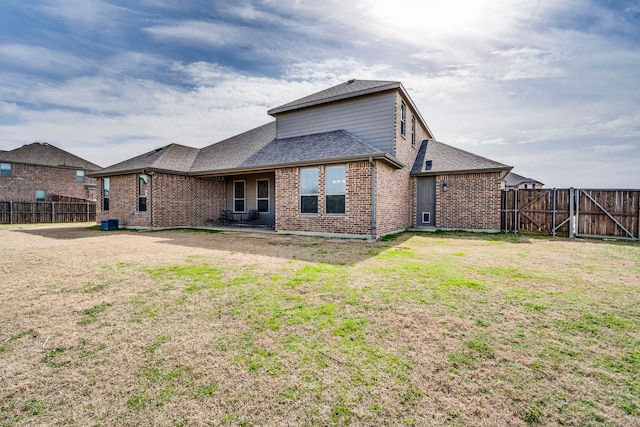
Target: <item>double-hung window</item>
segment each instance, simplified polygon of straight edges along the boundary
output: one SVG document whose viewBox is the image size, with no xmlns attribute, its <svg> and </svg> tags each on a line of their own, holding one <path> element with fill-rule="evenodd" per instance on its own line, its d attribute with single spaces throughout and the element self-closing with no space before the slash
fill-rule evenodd
<svg viewBox="0 0 640 427">
<path fill-rule="evenodd" d="M 36 202 L 44 202 L 46 199 L 46 195 L 45 190 L 35 190 L 35 196 Z"/>
<path fill-rule="evenodd" d="M 138 211 L 143 212 L 147 210 L 147 199 L 148 179 L 147 175 L 142 174 L 138 176 Z"/>
<path fill-rule="evenodd" d="M 300 212 L 304 214 L 318 214 L 318 168 L 304 168 L 300 170 Z"/>
<path fill-rule="evenodd" d="M 245 212 L 245 181 L 233 181 L 233 200 L 234 212 Z"/>
<path fill-rule="evenodd" d="M 400 132 L 402 136 L 406 136 L 406 106 L 404 102 L 401 102 L 400 111 Z"/>
<path fill-rule="evenodd" d="M 10 167 L 12 167 L 11 163 L 0 163 L 0 176 L 11 176 L 12 168 Z"/>
<path fill-rule="evenodd" d="M 326 201 L 325 206 L 325 210 L 327 214 L 345 214 L 346 210 L 346 168 L 343 164 L 339 166 L 329 166 L 325 168 L 325 197 Z"/>
<path fill-rule="evenodd" d="M 83 170 L 77 170 L 76 173 L 76 181 L 79 182 L 84 182 L 85 178 L 85 175 Z"/>
<path fill-rule="evenodd" d="M 110 178 L 103 178 L 102 181 L 102 210 L 105 211 L 109 211 L 109 200 L 110 182 Z"/>
<path fill-rule="evenodd" d="M 256 197 L 257 211 L 266 213 L 269 212 L 269 179 L 260 179 L 256 181 L 257 191 Z"/>
</svg>

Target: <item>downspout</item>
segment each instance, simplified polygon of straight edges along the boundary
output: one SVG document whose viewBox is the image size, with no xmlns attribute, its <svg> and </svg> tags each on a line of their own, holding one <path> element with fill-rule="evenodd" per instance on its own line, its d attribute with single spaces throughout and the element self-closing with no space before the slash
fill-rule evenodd
<svg viewBox="0 0 640 427">
<path fill-rule="evenodd" d="M 369 157 L 369 162 L 371 166 L 371 235 L 371 240 L 376 240 L 377 238 L 376 203 L 376 166 L 373 160 L 372 156 Z"/>
</svg>

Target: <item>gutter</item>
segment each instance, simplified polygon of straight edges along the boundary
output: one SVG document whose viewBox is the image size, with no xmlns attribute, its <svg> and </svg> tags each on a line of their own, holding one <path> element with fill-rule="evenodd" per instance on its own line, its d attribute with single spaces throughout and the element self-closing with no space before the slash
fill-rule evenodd
<svg viewBox="0 0 640 427">
<path fill-rule="evenodd" d="M 371 235 L 371 240 L 374 241 L 377 239 L 377 231 L 376 208 L 376 166 L 372 156 L 369 157 L 369 162 L 371 166 Z"/>
</svg>

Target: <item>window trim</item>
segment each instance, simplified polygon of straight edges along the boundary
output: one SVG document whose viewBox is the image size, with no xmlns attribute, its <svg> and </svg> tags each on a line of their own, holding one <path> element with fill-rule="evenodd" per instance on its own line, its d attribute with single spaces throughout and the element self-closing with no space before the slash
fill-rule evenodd
<svg viewBox="0 0 640 427">
<path fill-rule="evenodd" d="M 109 177 L 105 177 L 103 178 L 102 179 L 102 211 L 109 211 L 110 209 L 110 179 Z M 107 184 L 105 187 L 105 183 Z M 106 188 L 106 192 L 105 194 L 105 190 Z M 106 208 L 105 210 L 105 206 L 106 204 Z"/>
<path fill-rule="evenodd" d="M 76 170 L 76 182 L 85 182 L 85 175 L 84 170 Z"/>
<path fill-rule="evenodd" d="M 325 205 L 324 209 L 326 215 L 332 215 L 330 216 L 339 215 L 346 215 L 346 187 L 347 169 L 346 165 L 332 165 L 330 166 L 325 166 L 324 176 L 325 180 L 325 195 L 324 193 L 325 201 Z M 327 191 L 329 186 L 327 181 L 329 176 L 328 169 L 336 169 L 341 167 L 344 171 L 344 192 L 335 193 L 331 193 Z M 344 199 L 344 212 L 326 212 L 329 204 L 327 200 L 329 196 L 342 196 Z"/>
<path fill-rule="evenodd" d="M 404 138 L 406 135 L 406 105 L 403 100 L 402 102 L 401 100 L 400 113 L 400 133 Z"/>
<path fill-rule="evenodd" d="M 12 175 L 12 163 L 8 162 L 1 162 L 0 165 L 0 176 L 7 177 L 11 177 Z M 2 167 L 6 165 L 9 168 L 5 167 Z M 8 171 L 8 173 L 5 172 Z"/>
<path fill-rule="evenodd" d="M 243 213 L 247 212 L 246 207 L 246 197 L 247 193 L 246 188 L 246 180 L 234 180 L 232 185 L 233 207 L 233 212 L 236 213 Z M 242 183 L 243 185 L 243 197 L 241 198 L 237 198 L 236 195 L 236 184 L 238 183 Z M 236 201 L 240 201 L 238 200 L 242 200 L 243 204 L 243 209 L 241 212 L 240 210 L 236 210 Z"/>
<path fill-rule="evenodd" d="M 145 174 L 138 174 L 137 177 L 137 195 L 138 195 L 137 199 L 138 203 L 137 207 L 138 212 L 146 212 L 148 208 L 147 205 L 147 193 L 141 194 L 141 183 L 142 177 L 146 177 L 146 182 L 145 184 L 148 189 L 149 181 L 149 176 Z M 144 209 L 141 208 L 143 207 L 141 203 L 142 199 L 144 199 Z"/>
<path fill-rule="evenodd" d="M 299 184 L 300 186 L 299 190 L 300 192 L 298 200 L 299 200 L 299 208 L 298 210 L 301 215 L 318 215 L 319 211 L 318 204 L 319 206 L 319 197 L 320 167 L 304 167 L 299 169 Z M 302 191 L 303 187 L 302 182 L 302 170 L 316 170 L 316 193 L 303 193 Z M 305 197 L 316 197 L 316 208 L 315 212 L 303 212 L 303 207 L 302 198 Z"/>
<path fill-rule="evenodd" d="M 411 120 L 411 146 L 414 147 L 416 146 L 416 120 L 414 115 L 412 115 Z"/>
<path fill-rule="evenodd" d="M 270 178 L 257 178 L 256 181 L 256 211 L 260 213 L 270 213 L 271 204 L 270 203 Z M 265 182 L 266 180 L 267 186 L 267 197 L 259 197 L 259 182 Z M 267 210 L 262 212 L 259 208 L 259 202 L 266 200 L 267 204 Z"/>
<path fill-rule="evenodd" d="M 35 192 L 35 201 L 38 202 L 46 202 L 46 190 L 40 189 L 36 189 Z M 39 198 L 38 196 L 38 192 L 42 192 L 42 198 Z"/>
</svg>

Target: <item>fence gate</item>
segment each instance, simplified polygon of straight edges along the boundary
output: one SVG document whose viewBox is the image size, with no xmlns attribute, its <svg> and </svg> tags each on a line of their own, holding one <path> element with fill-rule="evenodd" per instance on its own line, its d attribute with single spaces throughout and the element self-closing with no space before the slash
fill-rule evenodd
<svg viewBox="0 0 640 427">
<path fill-rule="evenodd" d="M 638 240 L 640 236 L 640 190 L 610 190 L 588 189 L 557 189 L 511 189 L 503 191 L 502 204 L 502 228 L 505 233 L 534 233 L 572 237 L 576 236 Z"/>
</svg>

